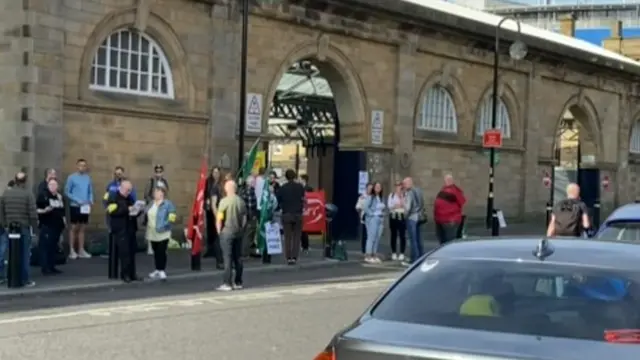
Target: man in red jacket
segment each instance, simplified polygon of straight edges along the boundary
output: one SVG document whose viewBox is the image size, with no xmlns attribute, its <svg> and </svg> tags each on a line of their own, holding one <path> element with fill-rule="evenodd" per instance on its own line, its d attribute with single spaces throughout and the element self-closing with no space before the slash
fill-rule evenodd
<svg viewBox="0 0 640 360">
<path fill-rule="evenodd" d="M 447 174 L 444 178 L 445 184 L 437 195 L 434 204 L 434 219 L 436 226 L 436 235 L 441 245 L 453 240 L 457 237 L 458 230 L 461 225 L 463 214 L 463 207 L 466 201 L 463 191 L 455 184 L 452 175 Z"/>
</svg>

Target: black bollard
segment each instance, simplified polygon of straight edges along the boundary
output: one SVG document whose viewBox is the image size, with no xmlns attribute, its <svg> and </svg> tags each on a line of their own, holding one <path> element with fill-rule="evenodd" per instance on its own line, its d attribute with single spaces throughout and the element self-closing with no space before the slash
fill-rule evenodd
<svg viewBox="0 0 640 360">
<path fill-rule="evenodd" d="M 119 262 L 118 249 L 117 244 L 112 234 L 109 232 L 108 239 L 108 279 L 119 279 L 119 270 L 118 272 Z"/>
<path fill-rule="evenodd" d="M 500 228 L 500 226 L 498 218 L 498 213 L 499 209 L 494 209 L 492 216 L 491 227 L 491 235 L 494 236 L 499 236 Z"/>
<path fill-rule="evenodd" d="M 23 244 L 21 232 L 21 228 L 19 224 L 11 223 L 8 228 L 9 253 L 7 273 L 7 284 L 8 288 L 18 288 L 24 286 L 24 280 L 22 277 L 23 258 L 22 254 L 23 250 Z"/>
<path fill-rule="evenodd" d="M 548 227 L 551 220 L 552 212 L 552 204 L 549 202 L 547 202 L 546 205 L 546 213 L 545 228 Z"/>
<path fill-rule="evenodd" d="M 601 206 L 600 201 L 601 200 L 597 199 L 594 204 L 593 207 L 593 211 L 592 218 L 593 222 L 592 227 L 596 232 L 599 227 L 600 227 L 600 218 Z"/>
<path fill-rule="evenodd" d="M 201 271 L 201 259 L 202 255 L 201 252 L 193 253 L 192 251 L 190 262 L 190 266 L 192 271 Z"/>
</svg>

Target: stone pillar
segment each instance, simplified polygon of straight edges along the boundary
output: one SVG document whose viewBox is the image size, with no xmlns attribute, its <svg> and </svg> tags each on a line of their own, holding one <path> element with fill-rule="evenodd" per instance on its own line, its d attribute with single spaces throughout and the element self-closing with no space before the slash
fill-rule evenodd
<svg viewBox="0 0 640 360">
<path fill-rule="evenodd" d="M 0 161 L 0 189 L 4 189 L 7 183 L 21 167 L 28 166 L 31 158 L 30 150 L 28 146 L 31 142 L 31 125 L 29 121 L 31 116 L 28 97 L 23 93 L 29 90 L 27 81 L 32 74 L 24 63 L 30 61 L 31 52 L 29 50 L 31 31 L 27 21 L 27 11 L 23 9 L 22 0 L 6 0 L 0 3 Z"/>
<path fill-rule="evenodd" d="M 29 78 L 28 91 L 25 95 L 29 112 L 29 119 L 32 127 L 30 152 L 32 156 L 30 166 L 32 180 L 37 181 L 42 177 L 45 169 L 51 167 L 61 171 L 63 164 L 64 138 L 63 117 L 64 82 L 64 71 L 65 43 L 65 25 L 63 0 L 49 0 L 45 1 L 29 1 L 29 25 L 32 29 L 32 52 L 27 68 L 29 73 L 33 74 L 33 78 Z"/>
<path fill-rule="evenodd" d="M 540 124 L 545 124 L 549 121 L 555 121 L 555 119 L 545 119 L 548 117 L 538 104 L 542 103 L 544 96 L 542 89 L 542 79 L 536 72 L 535 65 L 532 66 L 527 84 L 528 87 L 527 92 L 528 96 L 522 114 L 523 134 L 524 146 L 526 150 L 523 154 L 522 168 L 523 174 L 522 199 L 521 203 L 521 216 L 525 218 L 536 218 L 545 213 L 545 204 L 549 197 L 549 190 L 544 188 L 542 184 L 542 178 L 545 172 L 552 175 L 551 167 L 547 164 L 539 165 L 539 159 L 541 152 L 541 146 L 540 139 L 543 133 L 540 128 Z"/>
<path fill-rule="evenodd" d="M 396 117 L 394 127 L 394 142 L 393 159 L 390 159 L 389 169 L 393 172 L 392 181 L 411 175 L 411 163 L 413 159 L 413 154 L 414 115 L 415 101 L 419 85 L 416 82 L 417 75 L 416 73 L 415 56 L 418 44 L 418 36 L 414 35 L 410 35 L 408 41 L 397 48 L 397 56 L 396 113 Z"/>
<path fill-rule="evenodd" d="M 209 91 L 210 111 L 210 134 L 209 159 L 215 165 L 221 157 L 228 157 L 231 161 L 231 168 L 235 170 L 239 167 L 237 159 L 238 148 L 236 135 L 239 117 L 239 84 L 241 45 L 241 34 L 239 12 L 232 1 L 225 4 L 213 4 L 212 9 L 212 23 L 211 30 L 213 34 L 213 41 L 211 51 L 211 58 L 212 78 Z"/>
</svg>

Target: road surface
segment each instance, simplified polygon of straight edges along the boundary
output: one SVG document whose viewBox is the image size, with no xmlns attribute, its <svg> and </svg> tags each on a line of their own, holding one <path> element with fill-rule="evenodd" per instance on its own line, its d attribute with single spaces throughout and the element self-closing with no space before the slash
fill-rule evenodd
<svg viewBox="0 0 640 360">
<path fill-rule="evenodd" d="M 0 359 L 40 360 L 44 359 L 67 360 L 89 359 L 150 360 L 198 359 L 235 360 L 310 360 L 325 346 L 333 334 L 358 316 L 399 272 L 396 268 L 352 266 L 347 268 L 276 273 L 256 275 L 252 281 L 246 280 L 252 286 L 244 290 L 225 293 L 210 291 L 215 284 L 199 281 L 126 288 L 117 291 L 48 297 L 16 299 L 0 304 Z"/>
</svg>

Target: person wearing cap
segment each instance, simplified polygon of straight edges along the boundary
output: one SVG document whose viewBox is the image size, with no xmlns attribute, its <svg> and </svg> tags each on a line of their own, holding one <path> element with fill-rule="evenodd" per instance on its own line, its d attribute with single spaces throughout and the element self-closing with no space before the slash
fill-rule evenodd
<svg viewBox="0 0 640 360">
<path fill-rule="evenodd" d="M 153 201 L 154 197 L 154 189 L 159 186 L 164 187 L 168 193 L 169 189 L 169 184 L 164 175 L 164 167 L 160 164 L 156 164 L 154 167 L 154 174 L 150 178 L 145 190 L 144 194 L 144 198 L 147 203 Z"/>
</svg>

